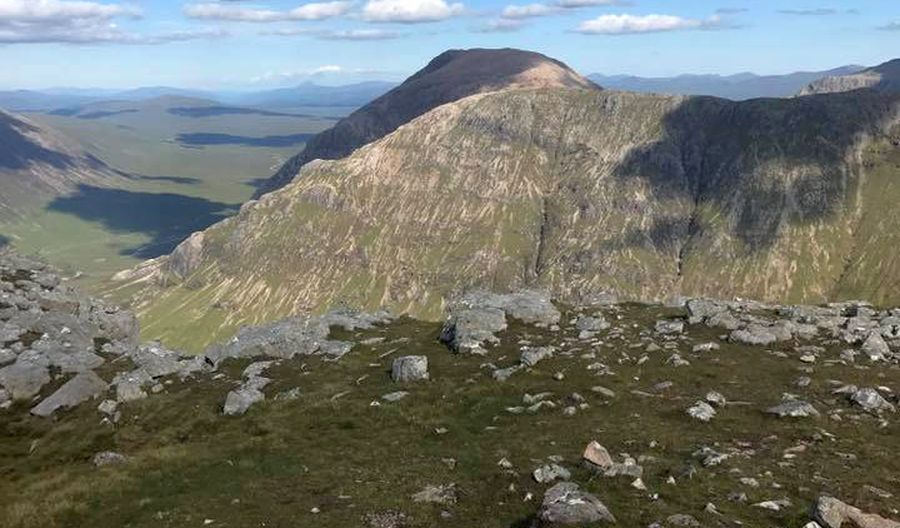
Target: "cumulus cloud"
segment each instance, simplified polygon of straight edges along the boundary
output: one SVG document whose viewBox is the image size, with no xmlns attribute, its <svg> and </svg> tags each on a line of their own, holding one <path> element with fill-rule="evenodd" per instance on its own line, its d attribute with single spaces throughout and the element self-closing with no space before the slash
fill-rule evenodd
<svg viewBox="0 0 900 528">
<path fill-rule="evenodd" d="M 460 15 L 466 10 L 462 3 L 449 3 L 444 0 L 369 0 L 363 8 L 362 16 L 366 21 L 374 22 L 415 23 L 436 22 Z"/>
<path fill-rule="evenodd" d="M 671 15 L 651 14 L 647 15 L 612 14 L 599 16 L 595 19 L 582 22 L 575 31 L 585 34 L 594 34 L 617 35 L 678 31 L 683 30 L 712 29 L 724 27 L 723 19 L 717 15 L 704 19 L 694 19 Z"/>
<path fill-rule="evenodd" d="M 286 21 L 301 21 L 320 20 L 337 17 L 345 14 L 352 8 L 352 1 L 332 1 L 305 4 L 289 10 L 273 10 L 244 7 L 219 3 L 203 3 L 186 5 L 183 9 L 184 14 L 190 18 L 209 20 L 262 23 Z"/>
<path fill-rule="evenodd" d="M 119 3 L 104 3 L 89 1 L 55 0 L 0 0 L 0 43 L 11 44 L 44 43 L 96 44 L 109 43 L 132 44 L 153 44 L 225 36 L 224 31 L 213 29 L 198 29 L 145 35 L 132 33 L 124 30 L 116 23 L 118 19 L 140 18 L 141 12 L 133 6 Z"/>
</svg>

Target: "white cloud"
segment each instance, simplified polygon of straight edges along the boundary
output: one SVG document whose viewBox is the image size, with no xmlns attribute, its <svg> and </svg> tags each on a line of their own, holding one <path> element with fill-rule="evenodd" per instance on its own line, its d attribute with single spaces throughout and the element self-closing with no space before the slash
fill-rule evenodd
<svg viewBox="0 0 900 528">
<path fill-rule="evenodd" d="M 308 28 L 282 28 L 269 31 L 260 32 L 259 34 L 265 36 L 307 36 L 323 40 L 340 40 L 363 41 L 386 40 L 401 38 L 403 34 L 393 31 L 389 31 L 378 29 L 325 30 L 321 30 Z"/>
<path fill-rule="evenodd" d="M 576 31 L 585 34 L 595 34 L 618 35 L 703 29 L 710 29 L 722 27 L 723 22 L 720 16 L 714 16 L 704 19 L 694 19 L 671 15 L 652 14 L 648 15 L 631 15 L 625 14 L 615 15 L 601 15 L 595 19 L 584 21 L 577 27 Z"/>
<path fill-rule="evenodd" d="M 559 9 L 553 6 L 537 3 L 525 5 L 510 5 L 505 7 L 502 13 L 501 17 L 507 19 L 514 19 L 538 17 L 551 15 L 557 13 Z"/>
<path fill-rule="evenodd" d="M 183 9 L 184 14 L 191 18 L 210 20 L 263 23 L 267 22 L 320 20 L 337 17 L 347 13 L 352 8 L 352 1 L 332 1 L 330 2 L 310 3 L 299 6 L 293 9 L 283 11 L 251 8 L 238 6 L 226 5 L 219 3 L 203 3 L 186 5 Z"/>
<path fill-rule="evenodd" d="M 900 21 L 895 21 L 879 27 L 878 29 L 888 31 L 900 31 Z"/>
<path fill-rule="evenodd" d="M 105 4 L 87 1 L 47 0 L 0 0 L 0 21 L 9 22 L 15 21 L 24 23 L 33 22 L 62 21 L 74 19 L 102 19 L 106 20 L 121 16 L 136 16 L 140 14 L 136 8 L 115 4 Z"/>
<path fill-rule="evenodd" d="M 373 22 L 418 23 L 441 21 L 462 14 L 466 8 L 460 3 L 448 3 L 444 0 L 369 0 L 363 8 L 363 19 Z"/>
<path fill-rule="evenodd" d="M 117 19 L 140 18 L 141 12 L 136 8 L 127 4 L 63 0 L 0 0 L 0 43 L 11 44 L 42 43 L 98 44 L 107 43 L 132 44 L 159 44 L 169 42 L 224 36 L 224 31 L 212 29 L 202 29 L 143 35 L 125 31 L 116 23 Z"/>
</svg>

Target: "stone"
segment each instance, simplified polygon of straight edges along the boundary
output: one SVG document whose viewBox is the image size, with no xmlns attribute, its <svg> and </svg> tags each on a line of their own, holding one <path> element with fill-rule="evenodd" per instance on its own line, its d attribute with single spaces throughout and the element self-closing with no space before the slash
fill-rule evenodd
<svg viewBox="0 0 900 528">
<path fill-rule="evenodd" d="M 147 394 L 143 389 L 143 387 L 152 383 L 152 378 L 141 369 L 137 369 L 127 373 L 121 373 L 117 374 L 112 383 L 116 388 L 116 400 L 120 403 L 125 403 L 146 398 Z"/>
<path fill-rule="evenodd" d="M 403 356 L 395 359 L 392 364 L 392 369 L 391 376 L 394 382 L 400 383 L 429 380 L 428 363 L 428 358 L 425 356 Z"/>
<path fill-rule="evenodd" d="M 581 332 L 589 332 L 594 333 L 606 330 L 612 326 L 602 316 L 597 315 L 593 316 L 580 316 L 576 319 L 575 328 Z"/>
<path fill-rule="evenodd" d="M 657 320 L 654 328 L 656 333 L 661 334 L 681 334 L 684 330 L 684 321 L 680 320 L 676 320 Z"/>
<path fill-rule="evenodd" d="M 726 406 L 727 402 L 726 398 L 720 393 L 715 391 L 709 391 L 704 398 L 706 402 L 717 407 L 722 407 Z"/>
<path fill-rule="evenodd" d="M 614 462 L 607 449 L 598 442 L 596 441 L 591 441 L 586 447 L 583 453 L 583 459 L 594 466 L 601 469 L 606 469 L 612 466 Z"/>
<path fill-rule="evenodd" d="M 500 369 L 496 369 L 492 371 L 492 378 L 497 381 L 501 381 L 502 382 L 507 380 L 514 374 L 524 367 L 520 364 L 518 365 L 514 365 L 506 368 Z"/>
<path fill-rule="evenodd" d="M 821 415 L 810 403 L 800 400 L 786 400 L 780 404 L 767 409 L 767 413 L 776 415 L 781 418 L 791 417 L 792 418 L 815 417 Z"/>
<path fill-rule="evenodd" d="M 88 400 L 96 397 L 108 390 L 108 384 L 92 371 L 87 371 L 78 374 L 63 385 L 51 395 L 43 400 L 29 411 L 34 415 L 44 417 L 50 416 L 57 410 L 63 408 L 72 408 Z"/>
<path fill-rule="evenodd" d="M 710 405 L 704 401 L 698 401 L 691 407 L 687 409 L 687 414 L 693 418 L 705 422 L 712 420 L 716 415 L 715 409 Z"/>
<path fill-rule="evenodd" d="M 890 358 L 892 354 L 889 347 L 879 332 L 872 331 L 862 346 L 862 352 L 872 361 L 882 361 Z"/>
<path fill-rule="evenodd" d="M 878 413 L 884 411 L 895 412 L 895 406 L 886 400 L 876 389 L 870 388 L 863 388 L 855 391 L 850 395 L 850 401 L 868 412 Z"/>
<path fill-rule="evenodd" d="M 537 515 L 536 527 L 569 526 L 587 525 L 597 523 L 615 523 L 616 519 L 604 504 L 597 497 L 581 490 L 577 484 L 570 482 L 561 482 L 548 489 L 545 493 L 541 507 Z"/>
<path fill-rule="evenodd" d="M 451 505 L 457 503 L 457 494 L 456 485 L 452 483 L 450 484 L 437 486 L 431 485 L 426 486 L 423 490 L 413 495 L 412 498 L 414 502 L 425 503 L 433 503 L 447 505 Z"/>
<path fill-rule="evenodd" d="M 381 399 L 388 402 L 395 402 L 400 400 L 408 396 L 410 392 L 402 391 L 397 391 L 382 395 Z"/>
<path fill-rule="evenodd" d="M 92 461 L 95 467 L 102 467 L 112 465 L 117 465 L 127 463 L 127 458 L 123 455 L 119 453 L 111 451 L 105 451 L 94 454 Z"/>
<path fill-rule="evenodd" d="M 117 410 L 118 406 L 118 402 L 114 400 L 104 400 L 98 405 L 97 409 L 99 412 L 108 416 L 114 416 Z"/>
<path fill-rule="evenodd" d="M 729 339 L 734 342 L 757 346 L 767 346 L 779 341 L 778 337 L 768 328 L 756 324 L 752 324 L 744 328 L 731 332 Z"/>
<path fill-rule="evenodd" d="M 669 516 L 666 520 L 666 527 L 699 528 L 701 525 L 699 521 L 691 515 L 683 514 L 676 514 Z"/>
<path fill-rule="evenodd" d="M 532 475 L 535 481 L 539 483 L 549 483 L 558 480 L 567 480 L 571 478 L 571 474 L 568 470 L 557 464 L 550 463 L 539 467 L 533 471 Z"/>
<path fill-rule="evenodd" d="M 874 514 L 868 514 L 833 497 L 821 496 L 814 505 L 810 516 L 824 528 L 839 528 L 849 526 L 857 528 L 900 528 L 900 522 L 884 518 Z"/>
<path fill-rule="evenodd" d="M 533 367 L 542 360 L 550 358 L 553 356 L 554 352 L 553 348 L 549 347 L 527 347 L 523 349 L 520 358 L 521 364 L 529 368 Z"/>
<path fill-rule="evenodd" d="M 0 387 L 4 388 L 14 400 L 21 400 L 30 399 L 37 395 L 43 387 L 51 381 L 47 366 L 19 358 L 16 362 L 0 369 Z"/>
<path fill-rule="evenodd" d="M 265 395 L 259 390 L 249 387 L 241 387 L 231 391 L 227 394 L 223 409 L 223 414 L 230 416 L 237 416 L 245 414 L 253 404 L 265 400 Z"/>
</svg>

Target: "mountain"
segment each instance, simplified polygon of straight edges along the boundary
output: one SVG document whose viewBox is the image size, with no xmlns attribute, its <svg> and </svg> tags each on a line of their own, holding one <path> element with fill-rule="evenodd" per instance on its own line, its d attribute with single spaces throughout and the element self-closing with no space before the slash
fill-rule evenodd
<svg viewBox="0 0 900 528">
<path fill-rule="evenodd" d="M 303 151 L 283 165 L 279 171 L 260 187 L 257 196 L 281 187 L 290 182 L 302 166 L 314 159 L 338 159 L 358 148 L 382 137 L 404 124 L 436 107 L 474 94 L 509 88 L 568 87 L 596 90 L 600 88 L 570 69 L 564 64 L 540 54 L 512 49 L 473 49 L 469 50 L 451 50 L 441 54 L 399 86 L 338 122 L 335 126 L 312 139 Z"/>
<path fill-rule="evenodd" d="M 80 184 L 91 184 L 104 185 L 122 178 L 100 160 L 88 152 L 76 141 L 60 132 L 23 117 L 0 110 L 0 219 L 8 219 L 19 216 L 31 206 L 74 189 Z"/>
<path fill-rule="evenodd" d="M 12 90 L 10 91 L 0 91 L 0 107 L 17 112 L 40 112 L 65 107 L 84 104 L 97 100 L 91 95 L 64 93 L 48 93 L 40 91 L 26 90 Z"/>
<path fill-rule="evenodd" d="M 811 83 L 801 91 L 799 95 L 806 95 L 841 92 L 868 88 L 883 92 L 900 92 L 900 59 L 895 59 L 875 67 L 863 70 L 859 72 L 844 75 L 828 76 Z"/>
<path fill-rule="evenodd" d="M 566 302 L 580 303 L 610 292 L 624 299 L 659 299 L 688 295 L 818 303 L 835 299 L 864 298 L 877 303 L 900 303 L 900 259 L 894 249 L 900 241 L 900 119 L 900 97 L 872 92 L 738 102 L 717 99 L 555 88 L 507 90 L 473 96 L 439 107 L 343 159 L 308 163 L 292 184 L 243 206 L 239 214 L 191 237 L 168 256 L 118 278 L 146 286 L 137 303 L 149 335 L 179 342 L 226 337 L 241 325 L 344 304 L 439 319 L 445 301 L 461 290 L 540 288 Z"/>
<path fill-rule="evenodd" d="M 305 106 L 339 106 L 359 107 L 368 103 L 395 87 L 396 83 L 381 81 L 369 81 L 359 83 L 340 86 L 324 86 L 311 83 L 305 83 L 295 87 L 244 93 L 223 94 L 218 97 L 227 103 L 268 108 L 289 108 Z"/>
<path fill-rule="evenodd" d="M 726 76 L 716 75 L 684 75 L 673 77 L 649 78 L 626 75 L 607 76 L 600 74 L 591 74 L 588 78 L 609 89 L 649 93 L 681 95 L 703 95 L 719 97 L 734 100 L 744 100 L 765 97 L 791 97 L 803 87 L 816 80 L 829 76 L 845 75 L 861 71 L 865 67 L 859 66 L 844 66 L 833 70 L 818 72 L 798 72 L 781 75 L 758 75 L 751 73 L 744 73 Z"/>
</svg>

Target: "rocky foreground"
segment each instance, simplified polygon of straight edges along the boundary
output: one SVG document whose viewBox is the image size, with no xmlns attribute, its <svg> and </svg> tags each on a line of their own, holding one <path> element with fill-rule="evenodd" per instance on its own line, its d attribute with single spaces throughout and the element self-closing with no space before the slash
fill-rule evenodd
<svg viewBox="0 0 900 528">
<path fill-rule="evenodd" d="M 141 345 L 134 315 L 82 296 L 42 264 L 8 253 L 0 255 L 0 519 L 1 526 L 318 526 L 325 527 L 514 526 L 746 526 L 895 528 L 900 517 L 897 407 L 900 376 L 900 310 L 879 310 L 858 301 L 814 307 L 687 299 L 668 306 L 623 304 L 607 298 L 579 308 L 556 306 L 540 293 L 471 293 L 452 303 L 444 325 L 346 310 L 243 329 L 231 340 L 191 357 L 154 343 Z"/>
</svg>

